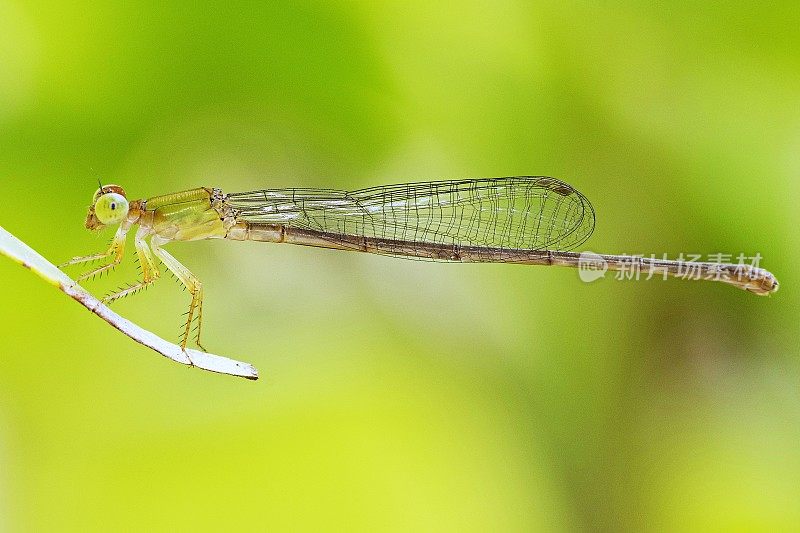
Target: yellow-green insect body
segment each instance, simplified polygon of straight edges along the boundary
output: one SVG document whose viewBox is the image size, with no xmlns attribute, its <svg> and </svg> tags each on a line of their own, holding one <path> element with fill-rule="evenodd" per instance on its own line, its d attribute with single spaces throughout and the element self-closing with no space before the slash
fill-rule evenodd
<svg viewBox="0 0 800 533">
<path fill-rule="evenodd" d="M 134 241 L 143 276 L 142 280 L 102 299 L 105 303 L 109 303 L 147 287 L 160 277 L 156 257 L 182 282 L 192 297 L 181 345 L 185 349 L 191 330 L 191 326 L 196 319 L 197 324 L 195 342 L 200 348 L 200 328 L 202 312 L 202 285 L 193 274 L 161 246 L 171 241 L 189 241 L 212 238 L 224 238 L 231 221 L 226 222 L 222 207 L 222 193 L 217 189 L 199 188 L 140 200 L 128 201 L 121 186 L 105 185 L 98 189 L 88 210 L 85 224 L 88 229 L 97 230 L 109 225 L 120 224 L 108 252 L 100 254 L 74 258 L 66 264 L 74 264 L 103 259 L 111 259 L 108 263 L 80 276 L 79 281 L 112 269 L 120 262 L 123 257 L 127 233 L 134 225 L 138 225 Z"/>
</svg>

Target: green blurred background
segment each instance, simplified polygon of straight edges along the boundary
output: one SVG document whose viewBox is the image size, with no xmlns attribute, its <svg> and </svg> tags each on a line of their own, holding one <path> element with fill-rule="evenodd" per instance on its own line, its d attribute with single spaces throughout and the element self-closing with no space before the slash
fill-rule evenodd
<svg viewBox="0 0 800 533">
<path fill-rule="evenodd" d="M 145 197 L 205 185 L 230 191 L 293 186 L 352 188 L 416 180 L 531 174 L 559 176 L 590 197 L 598 213 L 597 230 L 586 248 L 605 253 L 758 253 L 783 284 L 779 293 L 764 299 L 721 284 L 653 280 L 581 282 L 574 270 L 500 265 L 443 265 L 288 246 L 217 241 L 171 245 L 171 252 L 193 269 L 206 286 L 204 340 L 211 351 L 255 363 L 263 378 L 253 382 L 186 369 L 135 344 L 9 260 L 0 261 L 0 530 L 355 530 L 368 531 L 795 530 L 800 526 L 800 278 L 791 264 L 800 248 L 800 12 L 795 1 L 767 9 L 745 1 L 714 7 L 681 1 L 660 8 L 644 1 L 597 7 L 587 2 L 386 1 L 227 3 L 0 2 L 0 224 L 55 262 L 104 249 L 110 234 L 92 235 L 81 226 L 97 181 L 122 184 L 132 198 Z M 116 311 L 170 340 L 176 340 L 188 297 L 168 277 L 144 294 L 115 304 Z M 97 295 L 136 276 L 131 257 L 112 277 L 85 285 Z"/>
</svg>

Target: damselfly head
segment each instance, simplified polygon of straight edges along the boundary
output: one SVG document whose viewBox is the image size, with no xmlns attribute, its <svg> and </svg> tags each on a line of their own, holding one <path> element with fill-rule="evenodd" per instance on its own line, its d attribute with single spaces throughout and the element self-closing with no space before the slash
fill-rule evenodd
<svg viewBox="0 0 800 533">
<path fill-rule="evenodd" d="M 107 225 L 117 224 L 122 222 L 128 214 L 129 208 L 129 203 L 125 195 L 123 188 L 117 185 L 111 184 L 102 186 L 94 193 L 92 204 L 89 208 L 85 224 L 86 228 L 92 230 L 98 230 Z"/>
</svg>

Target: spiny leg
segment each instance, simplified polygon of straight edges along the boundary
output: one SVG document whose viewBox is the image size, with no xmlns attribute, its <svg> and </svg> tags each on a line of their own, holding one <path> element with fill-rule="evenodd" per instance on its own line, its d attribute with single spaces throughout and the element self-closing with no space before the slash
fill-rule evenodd
<svg viewBox="0 0 800 533">
<path fill-rule="evenodd" d="M 137 292 L 143 289 L 154 282 L 159 278 L 160 274 L 153 257 L 147 244 L 144 239 L 149 233 L 148 227 L 140 227 L 136 234 L 134 242 L 138 259 L 142 269 L 142 281 L 133 284 L 115 293 L 106 296 L 102 299 L 103 303 L 108 304 L 114 301 Z"/>
<path fill-rule="evenodd" d="M 60 266 L 62 268 L 69 265 L 84 263 L 111 257 L 111 261 L 108 263 L 92 270 L 84 273 L 77 278 L 77 281 L 81 281 L 98 274 L 111 269 L 118 265 L 121 261 L 124 254 L 126 235 L 129 228 L 123 224 L 118 229 L 109 248 L 105 253 L 75 257 Z"/>
<path fill-rule="evenodd" d="M 196 345 L 203 351 L 205 352 L 207 351 L 204 346 L 200 343 L 200 339 L 202 322 L 203 301 L 202 294 L 202 285 L 199 289 L 200 293 L 199 303 L 197 311 L 197 324 L 195 328 L 196 331 L 194 340 Z"/>
<path fill-rule="evenodd" d="M 195 344 L 205 352 L 205 349 L 200 342 L 200 335 L 202 319 L 202 301 L 203 295 L 202 284 L 189 270 L 170 254 L 161 248 L 162 245 L 169 241 L 158 236 L 154 236 L 151 240 L 152 251 L 173 274 L 177 277 L 190 293 L 192 297 L 180 346 L 185 350 L 191 330 L 192 324 L 196 317 L 197 321 L 195 340 Z"/>
</svg>

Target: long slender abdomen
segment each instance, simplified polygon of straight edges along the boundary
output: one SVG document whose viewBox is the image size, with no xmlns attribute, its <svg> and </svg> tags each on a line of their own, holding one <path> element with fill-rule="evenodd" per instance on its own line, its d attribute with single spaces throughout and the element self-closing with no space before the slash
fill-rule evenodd
<svg viewBox="0 0 800 533">
<path fill-rule="evenodd" d="M 457 262 L 514 262 L 536 264 L 551 264 L 551 253 L 547 251 L 495 248 L 452 244 L 386 239 L 362 236 L 330 233 L 317 230 L 269 224 L 239 222 L 228 230 L 226 238 L 234 240 L 284 243 L 350 251 L 355 251 L 427 260 Z"/>
</svg>

